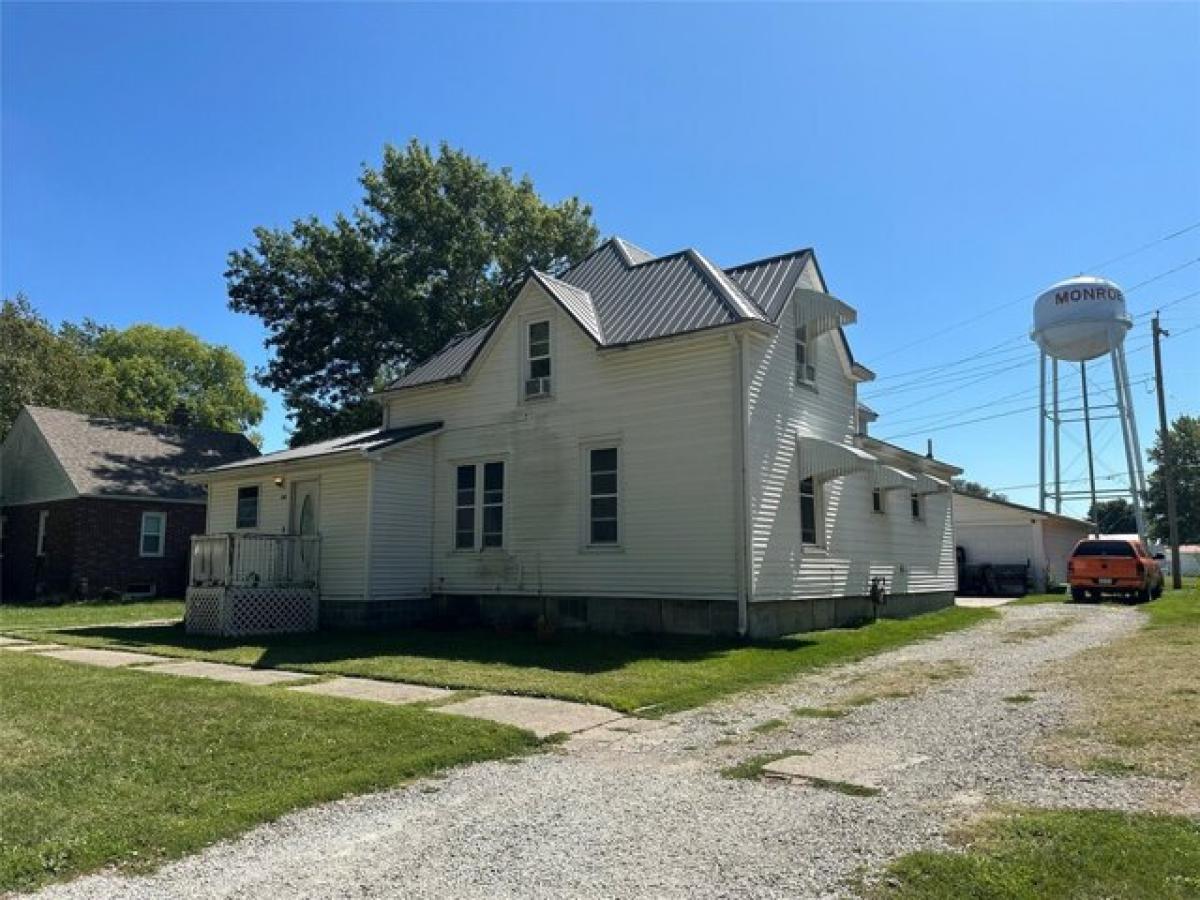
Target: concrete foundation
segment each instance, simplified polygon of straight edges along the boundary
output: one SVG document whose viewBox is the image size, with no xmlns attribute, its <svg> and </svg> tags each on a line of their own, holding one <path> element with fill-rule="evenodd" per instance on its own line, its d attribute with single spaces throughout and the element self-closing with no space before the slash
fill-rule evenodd
<svg viewBox="0 0 1200 900">
<path fill-rule="evenodd" d="M 321 601 L 321 626 L 339 629 L 397 628 L 431 624 L 453 627 L 487 626 L 529 631 L 543 618 L 559 628 L 619 634 L 650 633 L 732 637 L 737 635 L 737 604 L 731 600 L 701 600 L 674 598 L 561 597 L 513 594 L 480 595 L 440 594 L 430 597 L 356 603 Z M 954 592 L 933 593 L 893 595 L 877 610 L 868 596 L 840 597 L 753 602 L 749 608 L 749 637 L 772 638 L 787 634 L 863 624 L 877 618 L 902 618 L 954 605 Z"/>
</svg>

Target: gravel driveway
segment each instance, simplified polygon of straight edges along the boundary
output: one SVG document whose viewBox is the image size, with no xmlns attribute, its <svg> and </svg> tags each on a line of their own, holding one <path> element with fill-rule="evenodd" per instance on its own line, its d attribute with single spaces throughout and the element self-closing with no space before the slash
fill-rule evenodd
<svg viewBox="0 0 1200 900">
<path fill-rule="evenodd" d="M 1127 635 L 1143 620 L 1133 608 L 1052 605 L 1003 608 L 1002 620 L 652 723 L 634 720 L 584 734 L 552 752 L 521 760 L 477 765 L 406 788 L 329 804 L 294 814 L 143 877 L 92 876 L 42 891 L 39 897 L 251 897 L 255 898 L 432 897 L 842 897 L 857 874 L 912 849 L 944 847 L 943 833 L 963 815 L 989 801 L 1142 809 L 1165 801 L 1172 785 L 1145 778 L 1113 778 L 1044 767 L 1028 758 L 1030 744 L 1063 723 L 1072 699 L 1042 687 L 1035 675 L 1044 664 Z M 719 770 L 759 753 L 816 750 L 841 744 L 880 745 L 900 754 L 907 763 L 883 775 L 880 795 L 865 798 L 784 782 L 729 780 Z M 828 706 L 871 677 L 914 663 L 959 662 L 959 674 L 909 698 L 883 700 L 856 708 L 843 718 L 800 718 L 794 708 Z M 1004 700 L 1026 690 L 1035 698 L 1028 703 Z"/>
</svg>

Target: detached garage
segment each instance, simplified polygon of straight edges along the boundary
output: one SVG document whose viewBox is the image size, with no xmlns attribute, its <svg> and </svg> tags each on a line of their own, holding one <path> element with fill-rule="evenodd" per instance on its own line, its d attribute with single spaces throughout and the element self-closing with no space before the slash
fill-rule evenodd
<svg viewBox="0 0 1200 900">
<path fill-rule="evenodd" d="M 953 507 L 956 545 L 964 551 L 969 565 L 1011 566 L 1028 565 L 1034 590 L 1041 592 L 1051 585 L 1065 583 L 1068 557 L 1077 542 L 1089 535 L 1090 524 L 1086 520 L 1042 511 L 1006 501 L 985 499 L 956 492 L 953 496 Z"/>
</svg>

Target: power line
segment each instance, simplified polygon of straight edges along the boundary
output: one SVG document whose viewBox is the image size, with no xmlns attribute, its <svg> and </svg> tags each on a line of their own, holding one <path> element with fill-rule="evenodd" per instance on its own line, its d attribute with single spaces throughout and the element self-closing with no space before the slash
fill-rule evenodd
<svg viewBox="0 0 1200 900">
<path fill-rule="evenodd" d="M 938 331 L 896 348 L 876 359 L 884 359 L 911 347 L 928 341 L 986 317 L 1002 309 L 1036 298 L 1037 294 L 1027 295 L 991 307 L 978 314 L 959 321 Z M 1184 228 L 1163 236 L 1112 259 L 1099 264 L 1084 267 L 1084 271 L 1101 269 L 1121 260 L 1138 254 L 1150 248 L 1188 233 L 1200 227 L 1200 221 L 1189 225 Z M 1200 262 L 1199 258 L 1193 262 Z"/>
<path fill-rule="evenodd" d="M 877 377 L 875 383 L 923 373 L 933 373 L 976 361 L 987 356 L 1009 352 L 1016 347 L 1009 347 L 1027 339 L 1028 335 L 1023 332 L 977 352 L 948 362 L 912 369 Z M 1200 263 L 1200 256 L 1159 273 L 1125 290 L 1126 295 L 1133 293 L 1147 285 L 1194 265 Z M 1181 303 L 1198 295 L 1200 291 L 1193 291 L 1168 302 L 1137 313 L 1132 316 L 1135 321 L 1152 315 L 1156 310 L 1160 311 Z M 878 358 L 885 358 L 893 353 L 889 352 Z"/>
</svg>

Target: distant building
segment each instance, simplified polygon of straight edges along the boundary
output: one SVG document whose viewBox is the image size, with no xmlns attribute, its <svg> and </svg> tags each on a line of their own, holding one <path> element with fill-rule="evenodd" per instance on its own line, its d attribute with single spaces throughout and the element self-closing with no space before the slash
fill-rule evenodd
<svg viewBox="0 0 1200 900">
<path fill-rule="evenodd" d="M 62 410 L 28 406 L 21 411 L 0 448 L 0 602 L 15 603 L 96 596 L 106 591 L 149 596 L 182 597 L 185 589 L 190 537 L 205 530 L 205 499 L 203 490 L 180 479 L 185 473 L 258 455 L 258 451 L 243 435 L 198 429 L 177 429 L 95 417 Z"/>
<path fill-rule="evenodd" d="M 1028 565 L 1034 589 L 1040 592 L 1050 586 L 1066 583 L 1068 557 L 1078 541 L 1088 536 L 1090 524 L 1085 520 L 1043 511 L 1004 500 L 981 498 L 955 491 L 953 498 L 956 544 L 964 549 L 969 563 L 975 565 Z"/>
</svg>

